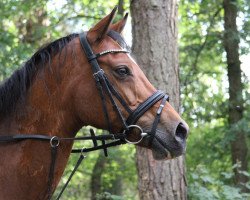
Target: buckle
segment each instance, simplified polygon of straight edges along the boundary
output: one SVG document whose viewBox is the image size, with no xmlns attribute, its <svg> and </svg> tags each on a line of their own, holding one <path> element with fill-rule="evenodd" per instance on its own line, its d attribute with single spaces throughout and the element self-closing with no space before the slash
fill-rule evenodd
<svg viewBox="0 0 250 200">
<path fill-rule="evenodd" d="M 99 69 L 97 72 L 93 73 L 93 77 L 94 77 L 96 81 L 100 81 L 98 80 L 103 77 L 105 73 L 103 69 Z"/>
</svg>

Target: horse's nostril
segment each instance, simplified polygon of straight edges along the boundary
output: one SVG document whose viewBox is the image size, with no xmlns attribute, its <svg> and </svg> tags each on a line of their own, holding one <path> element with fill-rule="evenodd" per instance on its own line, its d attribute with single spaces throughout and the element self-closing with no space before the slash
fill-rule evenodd
<svg viewBox="0 0 250 200">
<path fill-rule="evenodd" d="M 186 126 L 182 123 L 179 123 L 179 124 L 176 129 L 176 134 L 175 132 L 176 137 L 178 137 L 183 140 L 185 140 L 187 138 L 188 130 Z"/>
</svg>

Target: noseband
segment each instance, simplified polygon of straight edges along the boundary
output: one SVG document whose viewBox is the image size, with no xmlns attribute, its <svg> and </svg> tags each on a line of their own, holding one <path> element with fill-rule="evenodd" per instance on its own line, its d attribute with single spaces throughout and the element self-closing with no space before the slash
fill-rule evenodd
<svg viewBox="0 0 250 200">
<path fill-rule="evenodd" d="M 110 121 L 107 109 L 106 98 L 105 91 L 110 101 L 122 124 L 125 135 L 130 129 L 135 128 L 139 129 L 141 133 L 141 137 L 137 142 L 132 142 L 125 138 L 128 143 L 138 144 L 146 135 L 150 134 L 150 139 L 149 143 L 151 144 L 155 134 L 157 125 L 158 125 L 163 108 L 169 99 L 168 95 L 159 90 L 155 92 L 143 102 L 134 110 L 131 110 L 128 105 L 119 93 L 114 87 L 109 80 L 104 71 L 99 65 L 97 59 L 98 58 L 107 54 L 126 53 L 131 53 L 124 49 L 112 49 L 104 51 L 100 53 L 93 53 L 92 49 L 87 39 L 87 34 L 88 33 L 84 32 L 79 35 L 81 45 L 90 64 L 92 68 L 93 75 L 95 80 L 98 91 L 102 101 L 102 106 L 106 122 L 107 123 L 109 132 L 113 133 L 112 125 Z M 144 133 L 142 129 L 137 125 L 135 125 L 139 118 L 156 103 L 162 99 L 161 103 L 156 113 L 156 116 L 150 133 Z M 114 98 L 116 98 L 128 113 L 129 115 L 126 121 L 123 115 Z M 107 35 L 112 34 L 117 34 L 116 32 L 112 31 Z"/>
</svg>

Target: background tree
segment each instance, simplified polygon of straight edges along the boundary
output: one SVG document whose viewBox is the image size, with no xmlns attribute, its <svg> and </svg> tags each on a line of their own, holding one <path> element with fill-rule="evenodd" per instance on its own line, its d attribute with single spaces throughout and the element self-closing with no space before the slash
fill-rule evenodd
<svg viewBox="0 0 250 200">
<path fill-rule="evenodd" d="M 179 22 L 180 32 L 180 42 L 181 82 L 183 109 L 184 118 L 189 120 L 191 127 L 192 133 L 189 138 L 187 157 L 187 162 L 189 186 L 189 197 L 192 199 L 199 199 L 203 198 L 212 199 L 242 199 L 247 198 L 248 194 L 240 192 L 239 188 L 234 187 L 233 176 L 232 170 L 240 172 L 241 176 L 249 177 L 249 167 L 241 168 L 236 164 L 232 166 L 231 153 L 236 153 L 236 151 L 231 151 L 231 143 L 242 143 L 237 138 L 235 133 L 239 133 L 244 135 L 245 141 L 249 146 L 249 132 L 250 128 L 249 111 L 249 78 L 246 77 L 239 67 L 234 68 L 238 73 L 230 73 L 234 76 L 242 76 L 237 82 L 242 82 L 242 97 L 237 100 L 237 104 L 234 111 L 239 112 L 240 110 L 236 111 L 238 105 L 243 102 L 242 119 L 230 126 L 228 109 L 229 105 L 229 84 L 227 76 L 227 59 L 224 47 L 224 41 L 225 37 L 223 28 L 224 22 L 224 13 L 223 1 L 191 1 L 182 0 L 180 3 L 180 18 Z M 238 11 L 237 15 L 230 15 L 228 19 L 230 23 L 237 22 L 237 34 L 234 30 L 234 35 L 229 33 L 231 42 L 234 42 L 227 47 L 232 51 L 238 51 L 238 57 L 249 54 L 249 5 L 248 1 L 231 1 L 230 4 Z M 244 151 L 238 152 L 238 156 L 244 159 L 249 150 L 244 149 Z M 244 183 L 243 187 L 249 188 L 249 183 Z M 235 57 L 233 59 L 236 64 L 239 59 Z M 238 50 L 235 44 L 238 42 L 239 46 Z M 244 141 L 243 144 L 240 148 L 244 148 Z M 234 86 L 239 85 L 235 82 Z"/>
<path fill-rule="evenodd" d="M 148 0 L 138 0 L 136 1 L 131 1 L 132 27 L 133 33 L 133 52 L 136 56 L 136 59 L 138 63 L 143 69 L 146 75 L 153 84 L 170 95 L 170 102 L 178 112 L 180 106 L 179 87 L 178 51 L 177 48 L 177 1 L 174 0 L 168 1 L 161 0 L 157 2 Z M 175 199 L 186 199 L 186 191 L 184 163 L 184 157 L 180 157 L 169 161 L 156 161 L 153 159 L 151 151 L 143 148 L 137 147 L 137 151 L 136 155 L 137 159 L 137 166 L 139 182 L 139 193 L 140 199 L 146 200 Z"/>
<path fill-rule="evenodd" d="M 100 152 L 97 159 L 92 172 L 91 181 L 91 200 L 96 200 L 97 195 L 101 193 L 102 192 L 101 183 L 102 174 L 104 171 L 106 163 L 107 165 L 107 160 L 103 154 L 104 153 Z"/>
<path fill-rule="evenodd" d="M 240 39 L 238 30 L 236 22 L 238 13 L 237 2 L 236 0 L 223 0 L 224 16 L 224 26 L 225 30 L 224 35 L 224 40 L 223 44 L 227 55 L 227 66 L 229 86 L 229 107 L 228 116 L 229 124 L 231 127 L 237 124 L 241 120 L 243 119 L 244 106 L 243 103 L 243 85 L 241 79 L 241 74 L 242 74 L 240 66 L 241 65 L 239 57 L 239 47 Z M 244 188 L 244 191 L 250 190 L 245 187 L 245 183 L 248 181 L 248 177 L 242 171 L 248 171 L 248 150 L 245 131 L 241 130 L 235 130 L 234 137 L 231 143 L 231 149 L 232 161 L 233 165 L 237 164 L 240 166 L 234 169 L 235 175 L 235 180 L 238 185 Z"/>
</svg>

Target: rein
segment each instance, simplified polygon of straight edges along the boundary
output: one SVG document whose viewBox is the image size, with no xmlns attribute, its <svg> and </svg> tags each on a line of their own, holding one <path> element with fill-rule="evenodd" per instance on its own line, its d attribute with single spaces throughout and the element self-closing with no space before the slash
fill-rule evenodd
<svg viewBox="0 0 250 200">
<path fill-rule="evenodd" d="M 137 144 L 141 142 L 144 137 L 149 137 L 149 145 L 151 145 L 155 136 L 157 124 L 158 125 L 163 108 L 169 99 L 168 95 L 163 92 L 158 90 L 151 95 L 134 110 L 131 109 L 119 93 L 110 82 L 103 69 L 99 65 L 97 59 L 102 56 L 109 54 L 124 53 L 130 53 L 129 51 L 122 49 L 113 49 L 94 54 L 91 47 L 88 42 L 87 37 L 87 33 L 85 32 L 79 34 L 80 42 L 83 50 L 92 68 L 93 75 L 102 103 L 102 107 L 109 133 L 104 135 L 95 135 L 93 129 L 90 129 L 90 136 L 77 137 L 73 138 L 62 138 L 55 136 L 51 136 L 35 134 L 23 134 L 0 136 L 0 143 L 9 143 L 18 142 L 26 140 L 33 140 L 46 141 L 50 143 L 51 151 L 51 161 L 48 179 L 48 199 L 51 199 L 52 195 L 52 187 L 54 176 L 55 166 L 57 155 L 57 151 L 61 141 L 81 141 L 92 140 L 94 147 L 78 149 L 73 149 L 70 153 L 80 153 L 80 156 L 68 180 L 59 195 L 56 199 L 59 199 L 72 177 L 84 158 L 83 152 L 85 153 L 97 150 L 103 150 L 106 157 L 108 156 L 107 148 L 127 143 L 130 144 Z M 142 115 L 161 99 L 161 102 L 156 114 L 150 133 L 145 133 L 140 126 L 136 125 L 136 123 Z M 107 97 L 111 103 L 113 108 L 122 124 L 123 129 L 122 133 L 113 133 L 113 128 L 109 116 L 107 106 Z M 129 141 L 128 136 L 129 132 L 133 129 L 138 129 L 141 137 L 136 141 Z M 116 99 L 121 104 L 129 115 L 126 120 L 115 100 Z M 112 37 L 112 34 L 118 34 L 111 30 L 108 36 Z M 107 140 L 112 140 L 112 142 L 106 143 Z M 97 143 L 101 140 L 101 145 Z"/>
</svg>

